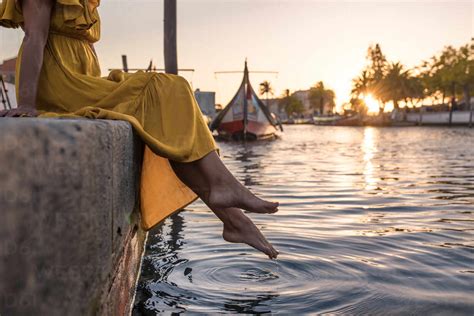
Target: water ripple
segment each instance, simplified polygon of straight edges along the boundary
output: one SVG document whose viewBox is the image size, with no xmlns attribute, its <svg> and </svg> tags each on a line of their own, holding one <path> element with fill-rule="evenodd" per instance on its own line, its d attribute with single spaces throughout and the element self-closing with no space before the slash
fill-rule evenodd
<svg viewBox="0 0 474 316">
<path fill-rule="evenodd" d="M 280 212 L 275 215 L 248 214 L 280 252 L 279 260 L 271 261 L 245 245 L 225 243 L 221 237 L 222 225 L 202 203 L 197 202 L 184 211 L 172 216 L 150 233 L 133 311 L 133 315 L 147 315 L 181 313 L 307 314 L 312 313 L 349 314 L 429 314 L 474 315 L 474 238 L 474 140 L 474 130 L 451 128 L 349 128 L 302 126 L 289 126 L 282 141 L 241 145 L 220 143 L 224 160 L 234 174 L 261 197 L 281 201 Z"/>
</svg>

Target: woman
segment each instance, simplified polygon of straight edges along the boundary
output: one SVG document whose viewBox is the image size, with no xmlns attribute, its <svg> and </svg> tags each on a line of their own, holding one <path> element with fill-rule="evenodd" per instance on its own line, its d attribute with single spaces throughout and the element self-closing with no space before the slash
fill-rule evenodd
<svg viewBox="0 0 474 316">
<path fill-rule="evenodd" d="M 145 155 L 142 177 L 141 196 L 142 217 L 155 219 L 145 227 L 149 228 L 163 218 L 193 201 L 194 194 L 178 193 L 191 190 L 204 201 L 224 224 L 223 237 L 227 241 L 245 243 L 265 253 L 271 258 L 276 258 L 278 253 L 241 209 L 257 213 L 275 213 L 279 205 L 259 199 L 238 182 L 219 159 L 215 143 L 203 119 L 188 83 L 181 77 L 167 74 L 147 73 L 125 74 L 119 71 L 112 71 L 107 79 L 100 77 L 100 69 L 93 45 L 100 38 L 100 20 L 97 10 L 100 0 L 2 0 L 0 11 L 0 25 L 7 27 L 22 27 L 25 35 L 18 57 L 17 76 L 18 109 L 0 112 L 2 117 L 78 117 L 128 120 L 151 151 Z M 150 166 L 165 158 L 170 161 L 165 164 L 161 163 L 159 178 L 155 177 Z M 161 206 L 150 207 L 150 201 L 155 204 L 164 203 L 165 215 L 152 214 Z M 176 199 L 171 199 L 159 192 L 176 192 Z M 161 185 L 163 190 L 153 191 L 155 186 Z"/>
</svg>

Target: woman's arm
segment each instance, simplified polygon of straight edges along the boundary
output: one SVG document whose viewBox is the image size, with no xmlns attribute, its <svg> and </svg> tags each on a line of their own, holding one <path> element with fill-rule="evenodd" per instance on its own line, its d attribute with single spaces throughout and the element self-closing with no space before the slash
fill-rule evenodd
<svg viewBox="0 0 474 316">
<path fill-rule="evenodd" d="M 23 50 L 20 64 L 19 85 L 19 93 L 18 108 L 8 111 L 1 111 L 0 116 L 14 117 L 21 116 L 37 116 L 36 105 L 36 101 L 39 78 L 43 62 L 44 51 L 48 36 L 52 9 L 54 4 L 54 0 L 22 0 L 22 8 L 24 20 L 24 25 L 23 27 L 25 34 L 23 41 Z"/>
</svg>

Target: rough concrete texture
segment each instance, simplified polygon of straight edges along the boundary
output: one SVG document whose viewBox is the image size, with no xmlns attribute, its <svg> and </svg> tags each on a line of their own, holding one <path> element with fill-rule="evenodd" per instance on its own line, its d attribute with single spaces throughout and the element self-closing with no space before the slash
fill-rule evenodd
<svg viewBox="0 0 474 316">
<path fill-rule="evenodd" d="M 132 292 L 131 285 L 136 276 L 145 234 L 138 228 L 136 216 L 129 217 L 137 207 L 139 172 L 143 147 L 128 123 L 121 121 L 19 118 L 0 118 L 0 315 L 66 315 L 115 314 L 119 310 L 126 313 Z M 122 291 L 118 298 L 113 291 Z M 117 278 L 117 273 L 127 274 Z"/>
<path fill-rule="evenodd" d="M 135 293 L 139 267 L 141 263 L 146 237 L 146 233 L 135 225 L 135 229 L 130 230 L 125 242 L 122 254 L 120 255 L 113 274 L 113 278 L 109 289 L 105 291 L 103 297 L 100 299 L 101 303 L 97 314 L 102 315 L 129 315 L 133 302 L 132 300 Z"/>
</svg>

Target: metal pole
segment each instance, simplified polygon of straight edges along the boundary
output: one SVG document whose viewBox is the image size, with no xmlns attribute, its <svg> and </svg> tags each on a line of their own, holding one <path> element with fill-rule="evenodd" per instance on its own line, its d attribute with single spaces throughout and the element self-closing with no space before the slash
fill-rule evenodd
<svg viewBox="0 0 474 316">
<path fill-rule="evenodd" d="M 469 127 L 472 128 L 473 124 L 473 117 L 474 107 L 472 102 L 470 102 L 470 112 Z"/>
<path fill-rule="evenodd" d="M 164 0 L 164 53 L 165 69 L 166 73 L 178 75 L 177 50 L 177 0 Z"/>
<path fill-rule="evenodd" d="M 420 108 L 419 124 L 421 126 L 423 123 L 423 104 Z"/>
<path fill-rule="evenodd" d="M 8 109 L 12 109 L 8 94 L 8 90 L 7 89 L 2 75 L 0 75 L 0 79 L 2 86 L 3 90 L 5 93 L 6 105 L 7 103 Z M 3 94 L 2 97 L 2 101 L 4 104 L 4 108 L 6 109 L 5 103 L 3 99 L 4 99 Z"/>
<path fill-rule="evenodd" d="M 123 69 L 124 72 L 128 73 L 129 69 L 128 66 L 127 55 L 122 55 L 122 59 Z"/>
<path fill-rule="evenodd" d="M 453 125 L 452 124 L 453 111 L 454 109 L 453 103 L 451 103 L 449 114 L 449 126 Z"/>
<path fill-rule="evenodd" d="M 6 103 L 6 100 L 3 93 L 3 89 L 4 88 L 0 87 L 0 93 L 1 101 L 3 105 L 4 110 L 8 110 Z"/>
<path fill-rule="evenodd" d="M 248 96 L 249 82 L 249 78 L 247 65 L 247 61 L 245 61 L 244 78 L 245 78 L 244 105 L 243 113 L 244 115 L 243 121 L 244 129 L 244 141 L 248 140 L 247 139 L 247 135 L 248 115 L 248 102 L 247 98 Z"/>
<path fill-rule="evenodd" d="M 451 100 L 451 104 L 449 114 L 449 126 L 453 125 L 452 124 L 453 112 L 456 105 L 456 85 L 454 81 L 452 84 L 452 95 L 453 95 Z"/>
</svg>

